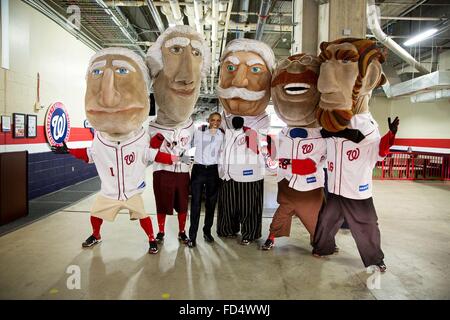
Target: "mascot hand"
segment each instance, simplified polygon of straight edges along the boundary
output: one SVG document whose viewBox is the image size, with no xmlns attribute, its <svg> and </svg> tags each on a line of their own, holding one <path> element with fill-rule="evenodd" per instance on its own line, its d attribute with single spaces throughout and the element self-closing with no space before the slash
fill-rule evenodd
<svg viewBox="0 0 450 320">
<path fill-rule="evenodd" d="M 313 160 L 308 158 L 309 159 L 292 159 L 291 164 L 292 162 L 292 172 L 293 174 L 304 175 L 312 174 L 316 172 L 317 171 L 316 164 Z"/>
<path fill-rule="evenodd" d="M 51 151 L 56 154 L 68 154 L 69 152 L 69 150 L 64 140 L 63 142 L 63 146 L 53 146 L 51 147 Z"/>
<path fill-rule="evenodd" d="M 192 160 L 193 159 L 189 156 L 184 154 L 183 153 L 179 159 L 182 163 L 189 164 L 187 165 L 191 164 Z"/>
<path fill-rule="evenodd" d="M 174 163 L 178 163 L 180 160 L 180 158 L 176 155 L 171 155 L 171 161 Z"/>
<path fill-rule="evenodd" d="M 397 132 L 399 123 L 399 119 L 398 116 L 393 120 L 395 121 L 391 122 L 391 118 L 389 117 L 388 116 L 388 120 L 389 130 L 395 135 Z"/>
<path fill-rule="evenodd" d="M 248 148 L 254 152 L 254 153 L 259 154 L 258 137 L 258 135 L 256 131 L 252 129 L 244 127 L 244 130 L 246 134 L 245 138 L 246 140 L 246 144 L 247 148 Z"/>
<path fill-rule="evenodd" d="M 151 138 L 150 143 L 150 147 L 154 149 L 159 149 L 161 146 L 164 140 L 164 136 L 160 133 L 157 133 L 156 135 Z"/>
</svg>

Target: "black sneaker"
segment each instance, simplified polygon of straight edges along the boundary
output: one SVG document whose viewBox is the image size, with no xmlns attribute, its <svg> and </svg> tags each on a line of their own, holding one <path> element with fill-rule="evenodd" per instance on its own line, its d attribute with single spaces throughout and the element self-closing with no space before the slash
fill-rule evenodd
<svg viewBox="0 0 450 320">
<path fill-rule="evenodd" d="M 265 250 L 266 251 L 271 250 L 274 246 L 274 241 L 272 241 L 269 237 L 261 247 L 261 250 Z"/>
<path fill-rule="evenodd" d="M 164 237 L 165 233 L 158 232 L 157 237 L 156 235 L 156 240 L 158 243 L 162 243 L 164 241 Z"/>
<path fill-rule="evenodd" d="M 189 239 L 184 231 L 183 232 L 179 232 L 178 237 L 178 238 L 182 243 L 187 244 L 187 243 Z"/>
<path fill-rule="evenodd" d="M 149 248 L 148 253 L 150 254 L 154 254 L 158 253 L 157 241 L 150 241 L 149 244 Z"/>
<path fill-rule="evenodd" d="M 93 246 L 101 242 L 101 239 L 98 239 L 92 235 L 91 235 L 82 243 L 82 247 L 86 248 L 89 247 Z"/>
<path fill-rule="evenodd" d="M 252 241 L 247 239 L 242 239 L 240 243 L 240 244 L 245 246 L 250 245 Z"/>
<path fill-rule="evenodd" d="M 384 262 L 385 261 L 382 261 L 379 263 L 375 265 L 380 269 L 378 270 L 382 273 L 386 272 L 387 268 L 387 267 Z"/>
<path fill-rule="evenodd" d="M 206 242 L 211 243 L 213 243 L 215 241 L 211 234 L 204 234 L 204 238 Z"/>
<path fill-rule="evenodd" d="M 195 240 L 191 240 L 189 239 L 187 243 L 187 245 L 189 248 L 193 248 L 196 247 L 196 242 Z"/>
</svg>

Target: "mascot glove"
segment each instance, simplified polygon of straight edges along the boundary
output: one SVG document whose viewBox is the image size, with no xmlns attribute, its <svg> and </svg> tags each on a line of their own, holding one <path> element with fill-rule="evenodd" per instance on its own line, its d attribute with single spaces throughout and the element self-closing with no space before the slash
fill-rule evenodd
<svg viewBox="0 0 450 320">
<path fill-rule="evenodd" d="M 246 136 L 245 136 L 247 148 L 248 148 L 254 152 L 254 153 L 259 154 L 258 141 L 258 135 L 256 131 L 252 129 L 245 128 L 244 130 L 246 134 Z"/>
<path fill-rule="evenodd" d="M 292 165 L 292 172 L 293 174 L 304 175 L 312 174 L 316 172 L 317 171 L 316 164 L 312 159 L 292 159 L 291 163 Z"/>
<path fill-rule="evenodd" d="M 150 147 L 154 149 L 159 149 L 161 146 L 164 140 L 164 136 L 160 133 L 158 133 L 150 139 Z"/>
</svg>

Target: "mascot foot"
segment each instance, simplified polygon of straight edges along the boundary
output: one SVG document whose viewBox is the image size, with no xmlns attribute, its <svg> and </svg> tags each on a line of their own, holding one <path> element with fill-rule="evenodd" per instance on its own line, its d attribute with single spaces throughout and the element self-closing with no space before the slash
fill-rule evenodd
<svg viewBox="0 0 450 320">
<path fill-rule="evenodd" d="M 158 233 L 156 239 L 156 240 L 158 243 L 162 243 L 164 241 L 164 237 L 165 233 L 159 232 Z"/>
<path fill-rule="evenodd" d="M 187 244 L 189 240 L 189 239 L 184 231 L 183 232 L 179 232 L 178 237 L 178 238 L 182 243 Z"/>
<path fill-rule="evenodd" d="M 149 244 L 149 248 L 148 253 L 150 254 L 154 254 L 158 253 L 157 241 L 150 241 Z"/>
<path fill-rule="evenodd" d="M 101 239 L 98 239 L 92 235 L 91 235 L 82 243 L 82 247 L 84 248 L 91 247 L 101 242 Z"/>
<path fill-rule="evenodd" d="M 387 269 L 387 267 L 384 262 L 384 261 L 379 262 L 381 263 L 376 264 L 376 265 L 381 273 L 385 273 Z"/>
<path fill-rule="evenodd" d="M 267 251 L 272 249 L 274 246 L 274 241 L 270 240 L 272 239 L 267 239 L 265 243 L 261 246 L 261 250 Z"/>
</svg>

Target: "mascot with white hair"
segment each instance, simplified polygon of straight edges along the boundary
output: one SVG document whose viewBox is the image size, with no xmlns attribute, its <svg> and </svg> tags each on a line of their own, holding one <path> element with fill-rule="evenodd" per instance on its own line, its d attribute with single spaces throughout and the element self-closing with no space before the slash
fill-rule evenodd
<svg viewBox="0 0 450 320">
<path fill-rule="evenodd" d="M 179 25 L 165 30 L 147 52 L 147 64 L 150 68 L 153 81 L 154 94 L 157 107 L 157 116 L 155 120 L 150 122 L 149 129 L 152 149 L 159 150 L 153 166 L 153 183 L 157 212 L 159 231 L 156 238 L 158 242 L 162 242 L 165 235 L 165 225 L 166 215 L 172 215 L 174 208 L 178 214 L 179 230 L 178 239 L 184 243 L 189 242 L 185 230 L 189 200 L 190 166 L 190 158 L 186 153 L 190 149 L 195 129 L 191 117 L 199 95 L 201 80 L 206 74 L 210 66 L 210 52 L 201 34 L 188 26 Z"/>
<path fill-rule="evenodd" d="M 269 102 L 271 92 L 270 88 L 272 73 L 275 63 L 275 58 L 272 49 L 264 43 L 253 39 L 236 39 L 227 44 L 220 60 L 221 62 L 218 92 L 219 99 L 224 109 L 223 124 L 225 131 L 225 138 L 219 170 L 219 174 L 223 181 L 223 185 L 219 194 L 217 232 L 220 237 L 236 237 L 240 230 L 242 237 L 240 244 L 246 245 L 261 237 L 261 232 L 264 186 L 265 162 L 267 158 L 263 142 L 266 138 L 270 121 L 269 117 L 265 110 Z"/>
<path fill-rule="evenodd" d="M 103 220 L 114 221 L 117 215 L 121 209 L 128 209 L 131 221 L 138 219 L 149 240 L 149 253 L 154 254 L 158 252 L 157 243 L 154 236 L 151 220 L 149 216 L 145 211 L 141 194 L 146 186 L 145 179 L 145 170 L 149 161 L 158 156 L 157 151 L 150 147 L 150 137 L 142 125 L 149 115 L 149 94 L 150 82 L 147 66 L 142 58 L 129 49 L 119 48 L 107 48 L 99 51 L 91 58 L 86 76 L 87 86 L 85 97 L 85 109 L 87 118 L 96 131 L 94 139 L 90 148 L 75 149 L 68 149 L 66 145 L 52 148 L 55 153 L 69 153 L 78 158 L 90 163 L 94 163 L 101 180 L 101 190 L 97 197 L 91 210 L 91 215 L 90 219 L 93 231 L 91 235 L 83 242 L 82 247 L 91 247 L 101 242 L 100 230 Z"/>
</svg>

